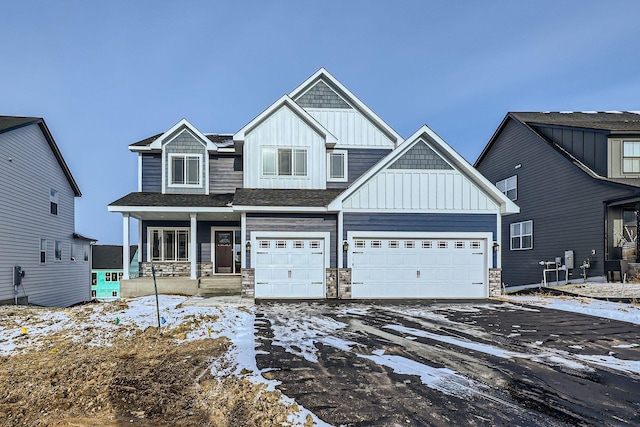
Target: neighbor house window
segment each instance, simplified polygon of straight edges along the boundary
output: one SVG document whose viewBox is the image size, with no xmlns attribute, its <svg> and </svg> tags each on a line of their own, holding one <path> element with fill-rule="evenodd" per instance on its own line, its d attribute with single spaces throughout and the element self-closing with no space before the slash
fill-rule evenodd
<svg viewBox="0 0 640 427">
<path fill-rule="evenodd" d="M 497 182 L 496 187 L 508 197 L 512 200 L 517 200 L 517 175 L 513 176 L 508 178 Z"/>
<path fill-rule="evenodd" d="M 50 191 L 50 213 L 54 215 L 58 215 L 58 193 L 56 190 L 52 189 Z"/>
<path fill-rule="evenodd" d="M 640 173 L 640 141 L 623 141 L 623 173 Z"/>
<path fill-rule="evenodd" d="M 76 244 L 73 244 L 73 242 L 70 246 L 70 261 L 75 261 L 76 259 L 76 254 L 77 248 Z"/>
<path fill-rule="evenodd" d="M 61 261 L 62 259 L 62 242 L 60 241 L 55 241 L 54 244 L 54 256 L 56 261 Z"/>
<path fill-rule="evenodd" d="M 149 240 L 150 250 L 149 257 L 150 261 L 189 261 L 189 228 L 157 228 L 155 229 L 149 229 Z"/>
<path fill-rule="evenodd" d="M 199 155 L 182 155 L 170 154 L 170 184 L 174 186 L 199 186 L 201 181 L 201 163 L 202 157 Z"/>
<path fill-rule="evenodd" d="M 85 261 L 89 261 L 89 246 L 87 245 L 83 245 L 83 260 Z"/>
<path fill-rule="evenodd" d="M 46 261 L 46 239 L 40 239 L 40 263 L 43 263 L 43 265 Z"/>
<path fill-rule="evenodd" d="M 335 150 L 327 153 L 327 164 L 328 172 L 327 170 L 328 181 L 347 182 L 347 151 L 343 150 Z"/>
<path fill-rule="evenodd" d="M 307 150 L 303 149 L 264 147 L 262 153 L 262 176 L 307 176 Z"/>
<path fill-rule="evenodd" d="M 510 246 L 511 250 L 524 250 L 533 248 L 533 223 L 530 219 L 529 221 L 520 222 L 511 224 L 510 229 Z"/>
</svg>

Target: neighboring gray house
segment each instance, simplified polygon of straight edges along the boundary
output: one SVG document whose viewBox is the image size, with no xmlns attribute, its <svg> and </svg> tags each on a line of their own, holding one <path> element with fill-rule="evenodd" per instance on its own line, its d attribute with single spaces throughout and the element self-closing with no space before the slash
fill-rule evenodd
<svg viewBox="0 0 640 427">
<path fill-rule="evenodd" d="M 501 215 L 517 212 L 518 207 L 425 125 L 405 140 L 323 68 L 282 97 L 233 135 L 206 135 L 184 119 L 167 131 L 128 146 L 139 158 L 138 190 L 111 203 L 108 210 L 123 214 L 124 252 L 129 250 L 130 218 L 138 219 L 140 279 L 121 282 L 121 288 L 153 290 L 149 266 L 153 261 L 160 289 L 167 292 L 202 291 L 202 287 L 235 280 L 245 296 L 260 298 L 484 298 L 490 295 L 490 280 L 499 287 L 500 247 L 493 243 L 499 240 Z M 122 266 L 126 276 L 129 265 Z"/>
<path fill-rule="evenodd" d="M 611 271 L 620 271 L 623 257 L 629 263 L 636 262 L 637 252 L 638 213 L 640 209 L 640 114 L 635 112 L 510 112 L 506 116 L 476 161 L 474 166 L 518 204 L 521 210 L 502 224 L 503 281 L 508 286 L 538 284 L 542 281 L 542 261 L 554 261 L 556 257 L 562 258 L 561 263 L 571 267 L 569 278 L 581 278 L 584 264 L 587 276 L 603 276 L 608 273 L 610 279 L 615 278 Z M 565 259 L 565 251 L 573 251 L 573 261 Z M 559 275 L 564 280 L 564 271 Z"/>
<path fill-rule="evenodd" d="M 42 118 L 26 117 L 0 116 L 0 230 L 0 303 L 26 302 L 38 305 L 63 307 L 90 300 L 90 245 L 93 241 L 74 232 L 74 197 L 80 197 L 81 193 L 50 132 Z"/>
</svg>

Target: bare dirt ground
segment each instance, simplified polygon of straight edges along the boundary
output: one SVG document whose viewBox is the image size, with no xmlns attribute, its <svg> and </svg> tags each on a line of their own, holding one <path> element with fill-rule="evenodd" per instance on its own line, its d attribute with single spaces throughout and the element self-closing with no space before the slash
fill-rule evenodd
<svg viewBox="0 0 640 427">
<path fill-rule="evenodd" d="M 298 406 L 284 403 L 280 391 L 265 391 L 265 384 L 255 384 L 240 376 L 214 377 L 211 373 L 212 363 L 219 363 L 231 343 L 227 338 L 207 338 L 190 341 L 183 339 L 189 326 L 184 324 L 165 330 L 160 335 L 153 326 L 129 336 L 117 337 L 107 346 L 87 345 L 74 341 L 67 330 L 50 335 L 33 350 L 0 357 L 0 426 L 246 426 L 287 425 L 287 415 Z M 14 316 L 23 318 L 36 309 L 27 307 L 4 307 L 0 315 L 3 326 L 10 325 Z M 73 312 L 81 316 L 84 309 L 76 307 Z M 91 324 L 87 323 L 85 332 L 91 332 Z"/>
</svg>

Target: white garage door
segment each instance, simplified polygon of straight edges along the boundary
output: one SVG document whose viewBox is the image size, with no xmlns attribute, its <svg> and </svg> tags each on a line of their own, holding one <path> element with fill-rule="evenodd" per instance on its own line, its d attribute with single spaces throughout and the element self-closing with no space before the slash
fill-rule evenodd
<svg viewBox="0 0 640 427">
<path fill-rule="evenodd" d="M 255 298 L 325 298 L 324 286 L 325 268 L 324 239 L 273 239 L 256 239 L 255 263 Z"/>
<path fill-rule="evenodd" d="M 380 239 L 354 238 L 351 256 L 352 264 L 352 298 L 483 298 L 488 296 L 486 257 L 486 239 L 400 239 L 386 238 Z"/>
</svg>

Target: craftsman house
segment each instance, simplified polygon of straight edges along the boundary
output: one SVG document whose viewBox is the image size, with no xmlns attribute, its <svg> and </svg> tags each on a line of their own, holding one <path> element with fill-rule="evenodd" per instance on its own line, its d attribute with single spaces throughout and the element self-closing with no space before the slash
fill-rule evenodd
<svg viewBox="0 0 640 427">
<path fill-rule="evenodd" d="M 74 232 L 74 199 L 81 196 L 80 190 L 47 126 L 42 118 L 28 117 L 0 116 L 0 193 L 1 197 L 0 208 L 0 303 L 27 303 L 45 306 L 59 306 L 63 307 L 90 300 L 90 245 L 93 241 Z"/>
<path fill-rule="evenodd" d="M 129 247 L 130 217 L 139 220 L 139 261 L 141 278 L 122 282 L 121 287 L 144 292 L 152 264 L 163 292 L 202 292 L 203 287 L 216 287 L 216 280 L 242 280 L 242 295 L 260 298 L 381 298 L 488 297 L 491 270 L 494 286 L 499 286 L 501 216 L 517 212 L 517 206 L 479 173 L 426 125 L 405 140 L 328 72 L 321 69 L 288 94 L 284 95 L 233 135 L 205 134 L 184 119 L 167 131 L 128 146 L 139 157 L 139 190 L 109 204 L 109 210 L 123 214 L 124 251 Z"/>
<path fill-rule="evenodd" d="M 640 114 L 627 112 L 516 113 L 512 112 L 507 114 L 475 163 L 475 167 L 515 202 L 522 209 L 502 224 L 502 245 L 503 280 L 507 286 L 541 283 L 543 267 L 539 263 L 559 260 L 568 270 L 569 279 L 587 276 L 603 276 L 608 273 L 610 279 L 617 278 L 611 272 L 622 270 L 620 260 L 635 262 L 637 254 L 637 229 L 640 198 Z M 559 277 L 564 280 L 564 270 Z"/>
</svg>

